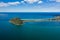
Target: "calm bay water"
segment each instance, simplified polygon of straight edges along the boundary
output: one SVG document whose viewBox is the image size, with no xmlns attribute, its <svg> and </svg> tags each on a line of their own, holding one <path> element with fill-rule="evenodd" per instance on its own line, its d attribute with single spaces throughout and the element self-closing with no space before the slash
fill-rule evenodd
<svg viewBox="0 0 60 40">
<path fill-rule="evenodd" d="M 18 17 L 22 19 L 38 19 L 42 18 L 40 19 L 47 18 L 52 18 L 52 17 L 60 15 L 60 13 L 0 13 L 0 40 L 60 40 L 60 22 L 27 22 L 20 26 L 17 26 L 10 23 L 8 21 L 12 18 Z"/>
</svg>

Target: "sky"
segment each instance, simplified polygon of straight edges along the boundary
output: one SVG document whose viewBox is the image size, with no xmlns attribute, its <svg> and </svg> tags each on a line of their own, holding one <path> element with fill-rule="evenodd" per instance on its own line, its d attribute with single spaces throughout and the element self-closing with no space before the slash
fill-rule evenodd
<svg viewBox="0 0 60 40">
<path fill-rule="evenodd" d="M 60 0 L 0 0 L 0 12 L 60 12 Z"/>
</svg>

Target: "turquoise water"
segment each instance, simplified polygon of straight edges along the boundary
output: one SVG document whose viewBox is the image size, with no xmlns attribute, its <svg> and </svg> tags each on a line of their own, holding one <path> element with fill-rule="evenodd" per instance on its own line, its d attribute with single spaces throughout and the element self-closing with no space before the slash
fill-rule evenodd
<svg viewBox="0 0 60 40">
<path fill-rule="evenodd" d="M 42 18 L 40 19 L 47 18 L 51 18 L 55 16 L 60 15 L 58 12 L 58 14 L 56 13 L 48 13 L 50 14 L 46 13 L 10 13 L 12 14 L 8 13 L 0 13 L 3 15 L 0 15 L 0 20 L 1 18 L 0 25 L 0 39 L 3 40 L 60 40 L 60 22 L 27 22 L 20 26 L 17 26 L 12 24 L 8 22 L 10 18 L 18 17 L 22 19 L 37 19 Z"/>
</svg>

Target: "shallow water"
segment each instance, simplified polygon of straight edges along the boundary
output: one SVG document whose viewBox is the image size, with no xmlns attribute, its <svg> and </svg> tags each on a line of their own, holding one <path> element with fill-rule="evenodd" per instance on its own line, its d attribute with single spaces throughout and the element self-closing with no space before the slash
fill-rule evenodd
<svg viewBox="0 0 60 40">
<path fill-rule="evenodd" d="M 20 26 L 17 26 L 12 24 L 8 22 L 10 18 L 13 18 L 17 16 L 21 18 L 28 19 L 33 19 L 33 18 L 35 19 L 38 18 L 36 19 L 41 18 L 49 18 L 53 17 L 52 13 L 51 15 L 47 15 L 43 14 L 42 16 L 40 13 L 40 15 L 36 13 L 36 14 L 31 13 L 33 14 L 27 14 L 25 13 L 21 14 L 23 13 L 17 14 L 18 13 L 12 14 L 7 13 L 8 15 L 4 17 L 2 16 L 0 16 L 0 17 L 4 19 L 1 19 L 0 24 L 0 39 L 3 40 L 60 40 L 60 22 L 27 22 Z M 55 15 L 55 14 L 54 13 L 54 15 Z M 57 13 L 57 15 L 58 15 L 58 14 Z M 29 15 L 29 16 L 28 17 L 28 15 Z"/>
</svg>

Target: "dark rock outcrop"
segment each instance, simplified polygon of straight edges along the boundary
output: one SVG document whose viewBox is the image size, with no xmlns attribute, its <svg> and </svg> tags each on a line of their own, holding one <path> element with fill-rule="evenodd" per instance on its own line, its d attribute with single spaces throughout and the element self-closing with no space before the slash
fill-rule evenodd
<svg viewBox="0 0 60 40">
<path fill-rule="evenodd" d="M 22 20 L 19 18 L 12 18 L 14 19 L 10 19 L 9 22 L 16 25 L 22 25 L 23 24 L 23 20 Z"/>
</svg>

